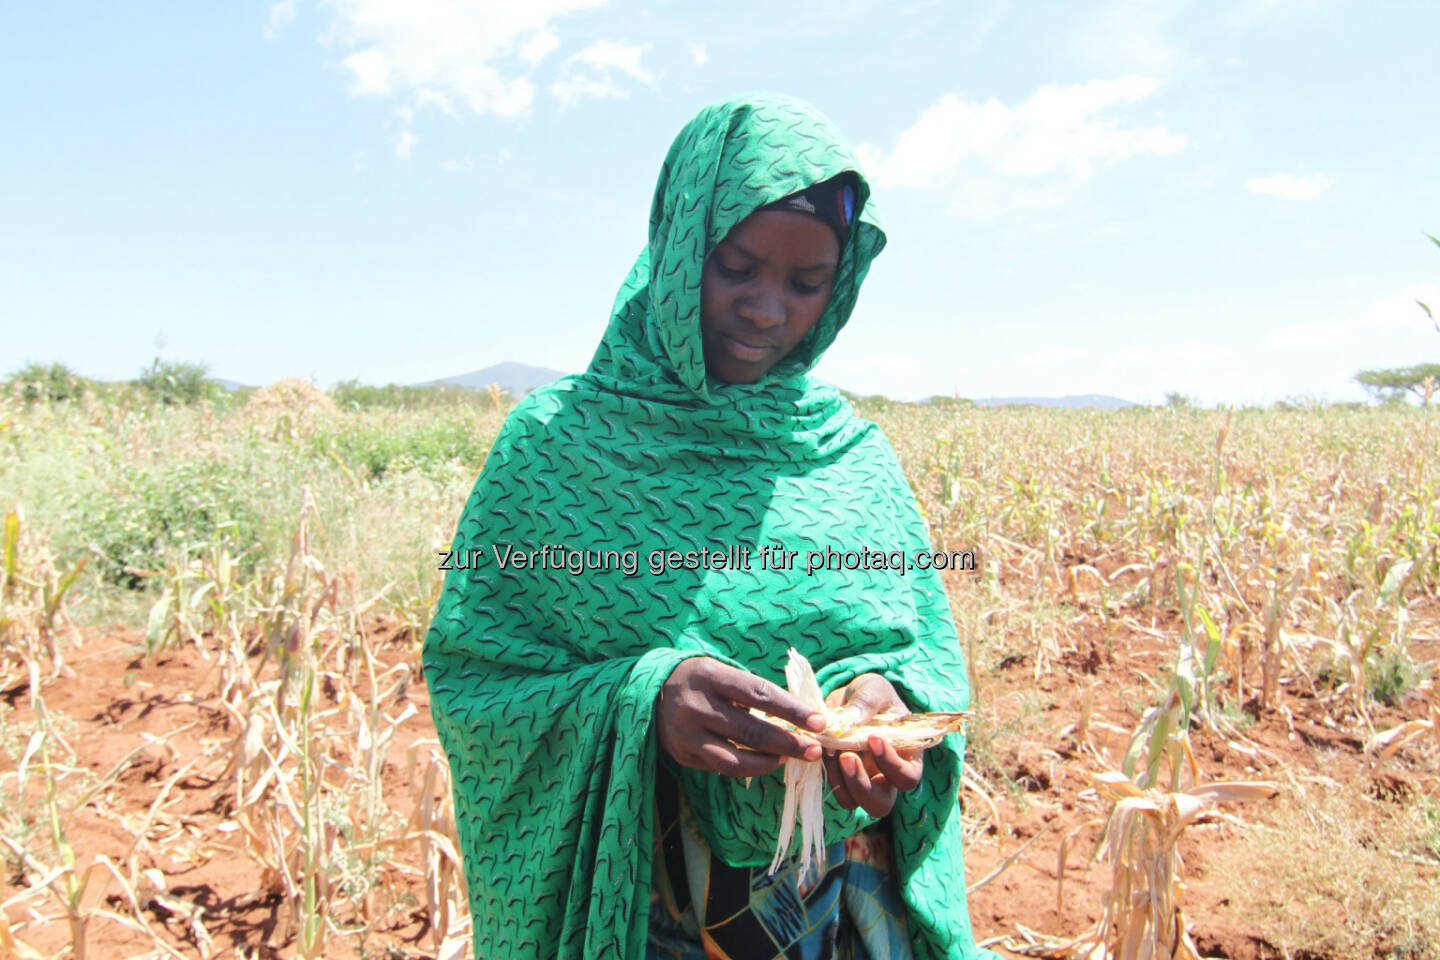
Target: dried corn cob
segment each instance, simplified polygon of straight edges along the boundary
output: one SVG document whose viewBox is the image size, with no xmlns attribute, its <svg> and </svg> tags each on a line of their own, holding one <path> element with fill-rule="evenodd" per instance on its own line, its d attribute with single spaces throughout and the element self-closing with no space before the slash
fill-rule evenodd
<svg viewBox="0 0 1440 960">
<path fill-rule="evenodd" d="M 810 665 L 804 656 L 789 648 L 786 675 L 789 692 L 827 717 L 828 726 L 820 732 L 799 729 L 758 711 L 751 711 L 767 720 L 783 725 L 815 740 L 829 751 L 850 751 L 867 750 L 870 737 L 874 736 L 890 742 L 899 749 L 925 749 L 939 744 L 946 734 L 960 730 L 971 714 L 958 712 L 909 714 L 904 716 L 876 716 L 859 725 L 832 719 Z M 786 790 L 775 855 L 769 869 L 771 875 L 777 870 L 790 848 L 797 814 L 801 825 L 801 880 L 813 870 L 823 871 L 826 863 L 823 830 L 823 791 L 825 783 L 822 762 L 792 759 L 785 761 Z"/>
</svg>

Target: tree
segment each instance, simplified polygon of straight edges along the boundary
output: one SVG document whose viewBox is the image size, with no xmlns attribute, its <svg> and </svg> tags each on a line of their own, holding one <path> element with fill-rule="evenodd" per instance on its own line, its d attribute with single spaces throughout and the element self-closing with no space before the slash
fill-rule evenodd
<svg viewBox="0 0 1440 960">
<path fill-rule="evenodd" d="M 1440 388 L 1440 364 L 1421 364 L 1410 367 L 1376 370 L 1361 370 L 1353 378 L 1381 401 L 1397 399 L 1408 391 L 1415 394 L 1423 406 L 1427 406 L 1431 398 Z"/>
<path fill-rule="evenodd" d="M 1418 364 L 1411 367 L 1360 371 L 1353 378 L 1375 397 L 1382 402 L 1399 400 L 1407 391 L 1415 394 L 1421 400 L 1421 405 L 1427 407 L 1431 398 L 1440 388 L 1440 364 Z M 1440 332 L 1440 320 L 1430 306 L 1417 299 L 1417 303 Z M 1432 243 L 1440 248 L 1440 238 L 1427 234 Z"/>
<path fill-rule="evenodd" d="M 134 382 L 138 386 L 152 393 L 167 405 L 191 404 L 206 399 L 214 400 L 223 392 L 223 388 L 207 377 L 207 369 L 204 365 L 164 361 L 156 357 L 149 368 L 144 368 Z"/>
<path fill-rule="evenodd" d="M 41 364 L 32 363 L 12 374 L 7 385 L 27 401 L 47 400 L 52 402 L 77 399 L 85 393 L 87 385 L 85 380 L 77 375 L 62 363 Z"/>
</svg>

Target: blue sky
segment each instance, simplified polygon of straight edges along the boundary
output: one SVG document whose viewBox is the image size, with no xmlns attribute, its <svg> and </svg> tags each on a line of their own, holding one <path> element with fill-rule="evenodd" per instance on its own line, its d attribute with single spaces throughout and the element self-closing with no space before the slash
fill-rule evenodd
<svg viewBox="0 0 1440 960">
<path fill-rule="evenodd" d="M 1211 403 L 1364 396 L 1349 379 L 1358 368 L 1440 360 L 1440 335 L 1413 300 L 1440 301 L 1440 193 L 1440 70 L 1434 69 L 1440 3 L 1259 0 L 1192 2 L 702 4 L 544 0 L 523 4 L 426 0 L 284 0 L 280 3 L 22 4 L 7 10 L 0 32 L 0 311 L 6 372 L 27 361 L 62 361 L 90 377 L 130 378 L 154 356 L 208 363 L 214 375 L 254 384 L 296 375 L 317 381 L 416 382 L 513 360 L 578 372 L 588 363 L 625 272 L 642 245 L 658 165 L 674 133 L 704 104 L 748 90 L 780 89 L 825 110 L 861 153 L 891 245 L 876 262 L 854 317 L 818 371 L 845 388 L 903 398 L 1101 392 L 1145 402 L 1177 390 Z"/>
</svg>

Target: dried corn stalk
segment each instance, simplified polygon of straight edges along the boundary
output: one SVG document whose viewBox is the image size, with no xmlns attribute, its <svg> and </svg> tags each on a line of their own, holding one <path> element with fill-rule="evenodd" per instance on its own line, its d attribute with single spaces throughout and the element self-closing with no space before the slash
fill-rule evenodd
<svg viewBox="0 0 1440 960">
<path fill-rule="evenodd" d="M 1440 708 L 1433 703 L 1428 705 L 1429 719 L 1413 719 L 1376 735 L 1365 747 L 1367 752 L 1379 751 L 1379 758 L 1384 761 L 1413 741 L 1418 739 L 1428 733 L 1434 735 L 1437 745 L 1440 745 Z"/>
<path fill-rule="evenodd" d="M 843 713 L 835 718 L 826 706 L 811 666 L 804 656 L 790 647 L 785 673 L 789 692 L 827 718 L 827 727 L 819 733 L 783 725 L 815 740 L 828 751 L 849 751 L 868 750 L 869 737 L 879 737 L 902 749 L 925 749 L 940 743 L 946 734 L 960 730 L 969 715 L 964 713 L 923 713 L 894 717 L 876 716 L 861 724 L 847 723 Z M 825 779 L 822 762 L 790 758 L 785 761 L 785 794 L 776 851 L 769 868 L 772 875 L 790 851 L 797 814 L 801 829 L 800 878 L 802 882 L 814 871 L 816 876 L 826 868 L 823 809 Z M 756 713 L 774 723 L 774 717 Z"/>
<path fill-rule="evenodd" d="M 1111 886 L 1104 899 L 1102 917 L 1092 929 L 1070 941 L 1042 937 L 1021 927 L 1030 943 L 1005 942 L 1005 948 L 1021 955 L 1078 960 L 1202 960 L 1190 935 L 1179 901 L 1182 888 L 1178 842 L 1181 833 L 1203 813 L 1216 804 L 1272 798 L 1279 790 L 1270 782 L 1220 782 L 1193 786 L 1184 791 L 1167 792 L 1144 788 L 1119 772 L 1096 773 L 1093 780 L 1097 795 L 1113 804 L 1099 843 L 1112 867 Z"/>
</svg>

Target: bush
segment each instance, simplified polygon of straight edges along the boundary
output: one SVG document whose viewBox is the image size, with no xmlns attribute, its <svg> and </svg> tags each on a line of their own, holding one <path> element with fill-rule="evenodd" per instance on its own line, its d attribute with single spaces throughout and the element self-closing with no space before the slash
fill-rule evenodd
<svg viewBox="0 0 1440 960">
<path fill-rule="evenodd" d="M 1425 676 L 1424 672 L 1405 655 L 1404 651 L 1393 651 L 1374 658 L 1366 664 L 1367 693 L 1372 700 L 1390 706 L 1397 705 L 1422 682 Z"/>
<path fill-rule="evenodd" d="M 334 457 L 365 479 L 378 480 L 390 471 L 411 468 L 423 469 L 457 460 L 478 468 L 489 448 L 488 440 L 470 425 L 462 422 L 433 422 L 406 432 L 384 429 L 317 434 L 311 439 L 317 455 Z"/>
<path fill-rule="evenodd" d="M 149 368 L 143 369 L 134 383 L 168 405 L 191 404 L 204 400 L 219 400 L 225 392 L 221 386 L 208 378 L 205 365 L 164 361 L 156 357 Z"/>
<path fill-rule="evenodd" d="M 365 409 L 377 407 L 393 409 L 407 409 L 474 404 L 492 407 L 491 399 L 484 393 L 451 384 L 440 384 L 420 386 L 405 386 L 393 384 L 382 386 L 364 385 L 353 379 L 336 384 L 330 391 L 332 398 L 341 407 L 353 409 Z"/>
<path fill-rule="evenodd" d="M 111 499 L 102 511 L 86 515 L 82 510 L 81 534 L 106 557 L 101 574 L 107 581 L 132 589 L 142 588 L 145 578 L 126 570 L 162 571 L 180 552 L 218 544 L 236 554 L 246 551 L 259 540 L 262 517 L 246 498 L 246 491 L 253 491 L 257 479 L 242 475 L 235 465 L 215 460 L 202 459 L 183 462 L 157 473 L 135 474 L 131 487 Z M 248 569 L 253 560 L 245 559 L 241 564 Z"/>
<path fill-rule="evenodd" d="M 78 399 L 86 392 L 88 385 L 87 381 L 75 374 L 66 366 L 60 363 L 43 364 L 31 363 L 12 375 L 7 382 L 8 387 L 26 401 L 33 402 L 43 400 L 53 402 Z"/>
</svg>

